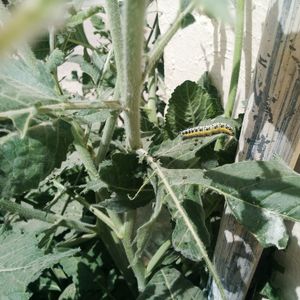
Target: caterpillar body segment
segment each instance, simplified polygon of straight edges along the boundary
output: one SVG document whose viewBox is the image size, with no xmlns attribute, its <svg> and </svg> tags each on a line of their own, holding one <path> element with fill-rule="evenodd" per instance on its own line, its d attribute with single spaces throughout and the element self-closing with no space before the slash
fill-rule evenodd
<svg viewBox="0 0 300 300">
<path fill-rule="evenodd" d="M 191 128 L 186 129 L 182 131 L 179 133 L 182 137 L 183 139 L 187 139 L 197 137 L 204 137 L 219 134 L 221 133 L 226 134 L 232 136 L 234 135 L 234 130 L 230 125 L 226 123 L 218 122 L 219 123 L 215 123 L 208 125 L 203 125 Z"/>
</svg>

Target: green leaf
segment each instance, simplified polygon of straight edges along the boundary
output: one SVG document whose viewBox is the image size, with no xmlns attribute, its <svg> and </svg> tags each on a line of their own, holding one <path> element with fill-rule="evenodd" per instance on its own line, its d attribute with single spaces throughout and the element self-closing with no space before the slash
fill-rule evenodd
<svg viewBox="0 0 300 300">
<path fill-rule="evenodd" d="M 211 189 L 224 196 L 235 217 L 241 223 L 252 233 L 265 248 L 274 245 L 280 249 L 285 248 L 287 243 L 288 238 L 284 224 L 282 219 L 290 219 L 294 221 L 300 221 L 300 192 L 299 175 L 280 162 L 276 160 L 274 161 L 251 161 L 243 162 L 227 165 L 210 170 L 204 173 L 200 170 L 189 170 L 185 169 L 171 170 L 163 169 L 171 185 L 186 184 L 198 184 L 205 188 Z"/>
<path fill-rule="evenodd" d="M 43 270 L 50 267 L 54 264 L 58 263 L 62 258 L 74 255 L 78 250 L 71 250 L 64 252 L 45 255 L 42 250 L 38 248 L 38 242 L 39 242 L 34 233 L 27 232 L 23 233 L 17 230 L 15 231 L 6 232 L 0 235 L 0 263 L 1 267 L 0 272 L 0 289 L 1 299 L 5 300 L 12 299 L 29 299 L 30 294 L 27 290 L 28 284 L 37 279 Z"/>
<path fill-rule="evenodd" d="M 89 247 L 84 249 L 80 256 L 77 256 L 63 259 L 60 264 L 63 266 L 63 269 L 67 276 L 72 278 L 73 286 L 69 288 L 72 291 L 67 291 L 64 293 L 73 292 L 75 288 L 75 295 L 71 298 L 72 300 L 91 299 L 107 299 L 106 294 L 111 296 L 107 298 L 118 299 L 131 299 L 126 288 L 121 280 L 123 276 L 119 274 L 111 263 L 111 259 L 105 251 L 103 244 L 97 243 Z M 61 298 L 64 299 L 71 299 L 69 298 Z"/>
<path fill-rule="evenodd" d="M 160 159 L 169 158 L 173 164 L 175 162 L 172 160 L 179 161 L 187 161 L 195 157 L 196 152 L 212 143 L 218 139 L 218 138 L 224 134 L 219 134 L 217 135 L 204 137 L 184 140 L 179 136 L 173 140 L 167 140 L 161 143 L 158 149 L 154 150 L 152 154 L 156 157 Z"/>
<path fill-rule="evenodd" d="M 15 126 L 22 134 L 23 137 L 28 129 L 31 118 L 35 115 L 36 111 L 34 106 L 38 104 L 47 104 L 61 101 L 61 98 L 56 91 L 54 82 L 47 68 L 43 63 L 36 61 L 30 65 L 26 64 L 22 59 L 9 59 L 0 63 L 0 110 L 3 116 L 12 120 Z M 23 108 L 32 108 L 27 110 Z M 8 112 L 5 114 L 2 112 Z"/>
<path fill-rule="evenodd" d="M 201 290 L 197 287 L 192 285 L 177 269 L 165 267 L 157 272 L 148 283 L 144 291 L 138 298 L 138 300 L 163 300 L 167 299 L 186 300 L 186 299 L 193 300 L 191 299 L 198 300 L 205 299 L 205 298 Z"/>
<path fill-rule="evenodd" d="M 277 159 L 272 161 L 250 161 L 227 165 L 211 170 L 205 173 L 208 178 L 212 180 L 212 187 L 222 191 L 235 217 L 254 234 L 264 247 L 275 245 L 279 248 L 284 248 L 287 243 L 287 236 L 282 219 L 289 219 L 295 221 L 300 221 L 300 176 Z"/>
<path fill-rule="evenodd" d="M 94 83 L 95 84 L 97 84 L 101 74 L 100 75 L 99 69 L 90 63 L 86 61 L 85 61 L 83 57 L 78 55 L 73 55 L 69 61 L 71 62 L 78 63 L 80 66 L 83 72 L 90 76 Z"/>
<path fill-rule="evenodd" d="M 1 70 L 0 75 L 0 107 L 1 111 L 6 111 L 29 107 L 40 102 L 44 104 L 59 101 L 61 100 L 54 88 L 55 85 L 50 74 L 44 64 L 38 61 L 35 62 L 35 65 L 28 65 L 21 59 L 12 59 L 1 62 L 0 66 Z"/>
<path fill-rule="evenodd" d="M 173 186 L 172 188 L 176 195 L 179 200 L 182 207 L 185 211 L 189 219 L 190 226 L 192 226 L 199 237 L 205 246 L 208 247 L 210 242 L 209 234 L 205 224 L 205 217 L 200 194 L 199 190 L 197 186 L 185 185 L 179 185 L 177 186 Z M 199 251 L 198 247 L 194 241 L 193 243 L 193 237 L 188 225 L 187 226 L 186 221 L 180 213 L 179 213 L 177 208 L 168 194 L 167 194 L 166 200 L 167 204 L 172 216 L 172 218 L 176 223 L 172 236 L 172 243 L 175 250 L 179 252 L 184 256 L 191 260 L 195 261 L 199 261 L 202 259 L 202 255 Z"/>
<path fill-rule="evenodd" d="M 96 14 L 101 11 L 101 8 L 98 6 L 93 6 L 91 7 L 90 7 L 86 10 L 81 10 L 75 14 L 73 15 L 67 20 L 66 25 L 68 27 L 74 28 L 75 27 L 82 24 L 85 20 Z"/>
<path fill-rule="evenodd" d="M 47 60 L 46 67 L 48 68 L 49 72 L 51 72 L 53 71 L 64 62 L 65 55 L 62 51 L 57 48 L 50 54 L 50 55 Z"/>
<path fill-rule="evenodd" d="M 191 24 L 195 22 L 195 19 L 192 14 L 187 14 L 184 18 L 181 23 L 181 27 L 184 28 Z M 180 0 L 180 11 L 182 12 L 186 9 L 190 2 L 190 0 Z"/>
<path fill-rule="evenodd" d="M 150 240 L 152 236 L 153 231 L 159 216 L 162 210 L 164 199 L 163 191 L 164 190 L 160 189 L 157 191 L 161 191 L 156 195 L 156 200 L 155 205 L 153 211 L 149 220 L 145 222 L 142 226 L 138 228 L 137 233 L 135 239 L 136 243 L 136 247 L 137 249 L 135 254 L 134 263 L 135 263 L 140 259 L 145 248 L 147 244 Z"/>
<path fill-rule="evenodd" d="M 68 147 L 72 141 L 72 137 L 69 125 L 63 121 L 59 120 L 52 124 L 48 123 L 33 127 L 28 131 L 28 135 L 25 138 L 21 139 L 18 133 L 14 133 L 6 136 L 0 139 L 0 181 L 1 197 L 8 198 L 22 193 L 38 186 L 39 182 L 45 178 L 56 167 L 60 166 L 61 162 L 65 159 L 67 153 Z"/>
<path fill-rule="evenodd" d="M 131 209 L 143 206 L 145 205 L 155 197 L 151 185 L 148 184 L 141 188 L 144 181 L 142 177 L 143 173 L 143 166 L 138 161 L 136 154 L 131 154 L 117 153 L 112 156 L 112 161 L 108 162 L 101 166 L 100 167 L 100 177 L 102 181 L 106 183 L 111 191 L 115 193 L 112 194 L 112 200 L 108 200 L 104 202 L 99 203 L 110 209 L 117 210 L 126 208 Z M 108 206 L 111 201 L 113 205 Z"/>
<path fill-rule="evenodd" d="M 174 138 L 178 133 L 180 131 L 189 127 L 197 126 L 202 120 L 213 118 L 223 113 L 222 106 L 219 98 L 216 93 L 216 90 L 210 83 L 208 75 L 203 74 L 203 80 L 198 83 L 190 81 L 185 81 L 175 89 L 169 101 L 169 107 L 166 116 L 166 130 L 170 138 Z"/>
</svg>

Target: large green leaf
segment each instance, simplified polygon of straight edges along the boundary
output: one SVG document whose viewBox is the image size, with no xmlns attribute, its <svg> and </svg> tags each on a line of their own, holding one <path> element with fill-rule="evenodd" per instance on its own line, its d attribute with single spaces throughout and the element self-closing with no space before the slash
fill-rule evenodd
<svg viewBox="0 0 300 300">
<path fill-rule="evenodd" d="M 25 134 L 28 128 L 30 120 L 34 116 L 35 112 L 34 106 L 38 104 L 47 104 L 60 101 L 61 98 L 55 89 L 55 84 L 47 67 L 40 61 L 36 60 L 29 65 L 21 59 L 10 59 L 1 62 L 0 67 L 0 112 L 6 112 L 5 117 L 10 118 L 18 130 Z M 25 109 L 31 107 L 31 110 Z"/>
<path fill-rule="evenodd" d="M 13 300 L 18 299 L 23 300 L 30 298 L 30 294 L 27 290 L 28 284 L 37 279 L 43 270 L 50 267 L 54 264 L 59 262 L 62 258 L 74 255 L 78 250 L 70 250 L 65 252 L 49 254 L 45 255 L 42 250 L 38 248 L 38 240 L 34 232 L 22 232 L 17 230 L 15 231 L 6 232 L 0 235 L 0 263 L 1 267 L 0 272 L 0 289 L 1 299 L 6 300 Z"/>
<path fill-rule="evenodd" d="M 38 186 L 39 182 L 45 178 L 54 168 L 60 166 L 61 162 L 65 159 L 67 153 L 68 147 L 72 141 L 72 137 L 69 124 L 59 120 L 53 124 L 48 123 L 33 127 L 28 132 L 28 134 L 25 138 L 21 139 L 19 134 L 15 133 L 6 136 L 0 139 L 0 181 L 1 197 L 8 198 L 21 193 Z"/>
<path fill-rule="evenodd" d="M 197 287 L 192 285 L 177 269 L 165 267 L 157 272 L 148 283 L 144 291 L 138 298 L 138 300 L 163 300 L 167 299 L 186 300 L 186 299 L 193 300 L 191 299 L 198 300 L 205 299 L 205 298 L 201 290 Z"/>
<path fill-rule="evenodd" d="M 249 161 L 225 165 L 208 171 L 204 173 L 200 170 L 163 170 L 171 185 L 184 184 L 198 184 L 206 188 L 212 189 L 225 197 L 236 219 L 252 232 L 264 247 L 274 245 L 280 248 L 285 248 L 287 241 L 287 236 L 284 224 L 282 219 L 287 219 L 300 222 L 300 176 L 278 160 L 271 161 Z"/>
<path fill-rule="evenodd" d="M 215 87 L 211 84 L 207 73 L 205 73 L 201 80 L 197 83 L 190 81 L 185 81 L 175 89 L 169 101 L 169 107 L 166 116 L 166 129 L 170 138 L 174 138 L 178 133 L 180 131 L 189 127 L 197 126 L 203 120 L 213 118 L 223 113 L 223 109 Z"/>
<path fill-rule="evenodd" d="M 264 161 L 248 161 L 220 167 L 209 171 L 204 174 L 212 181 L 212 187 L 222 191 L 235 217 L 252 232 L 264 246 L 274 245 L 274 239 L 278 238 L 275 244 L 278 248 L 284 248 L 287 242 L 287 238 L 284 225 L 281 219 L 289 219 L 295 221 L 300 221 L 300 176 L 278 160 L 268 162 Z"/>
</svg>

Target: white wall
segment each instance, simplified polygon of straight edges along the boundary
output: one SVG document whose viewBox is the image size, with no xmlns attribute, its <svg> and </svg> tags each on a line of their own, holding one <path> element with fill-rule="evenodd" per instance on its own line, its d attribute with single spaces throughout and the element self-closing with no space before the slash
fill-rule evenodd
<svg viewBox="0 0 300 300">
<path fill-rule="evenodd" d="M 232 64 L 234 37 L 233 25 L 224 25 L 210 19 L 206 16 L 199 13 L 194 13 L 196 22 L 180 31 L 175 35 L 166 48 L 164 53 L 165 65 L 165 78 L 168 97 L 176 86 L 187 79 L 197 81 L 203 72 L 209 71 L 221 95 L 225 102 L 228 94 Z M 267 1 L 263 0 L 246 0 L 246 6 L 245 29 L 245 37 L 243 51 L 243 57 L 238 91 L 239 111 L 243 111 L 243 104 L 250 86 L 252 71 L 256 60 L 263 24 L 267 9 Z M 179 4 L 179 0 L 158 0 L 158 10 L 160 13 L 160 27 L 162 32 L 166 31 L 174 19 L 176 15 Z"/>
</svg>

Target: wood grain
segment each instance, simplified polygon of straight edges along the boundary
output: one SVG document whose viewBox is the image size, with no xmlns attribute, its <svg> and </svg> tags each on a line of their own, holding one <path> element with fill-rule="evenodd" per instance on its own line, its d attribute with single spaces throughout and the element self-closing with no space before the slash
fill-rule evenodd
<svg viewBox="0 0 300 300">
<path fill-rule="evenodd" d="M 300 121 L 300 0 L 270 0 L 269 8 L 253 78 L 253 82 L 243 124 L 236 161 L 249 160 L 269 160 L 275 155 L 280 156 L 291 167 L 295 166 L 299 153 Z M 252 235 L 237 223 L 227 208 L 222 219 L 220 230 L 214 256 L 214 262 L 227 294 L 229 300 L 244 299 L 263 249 Z M 221 299 L 218 290 L 213 282 L 209 299 Z"/>
</svg>

